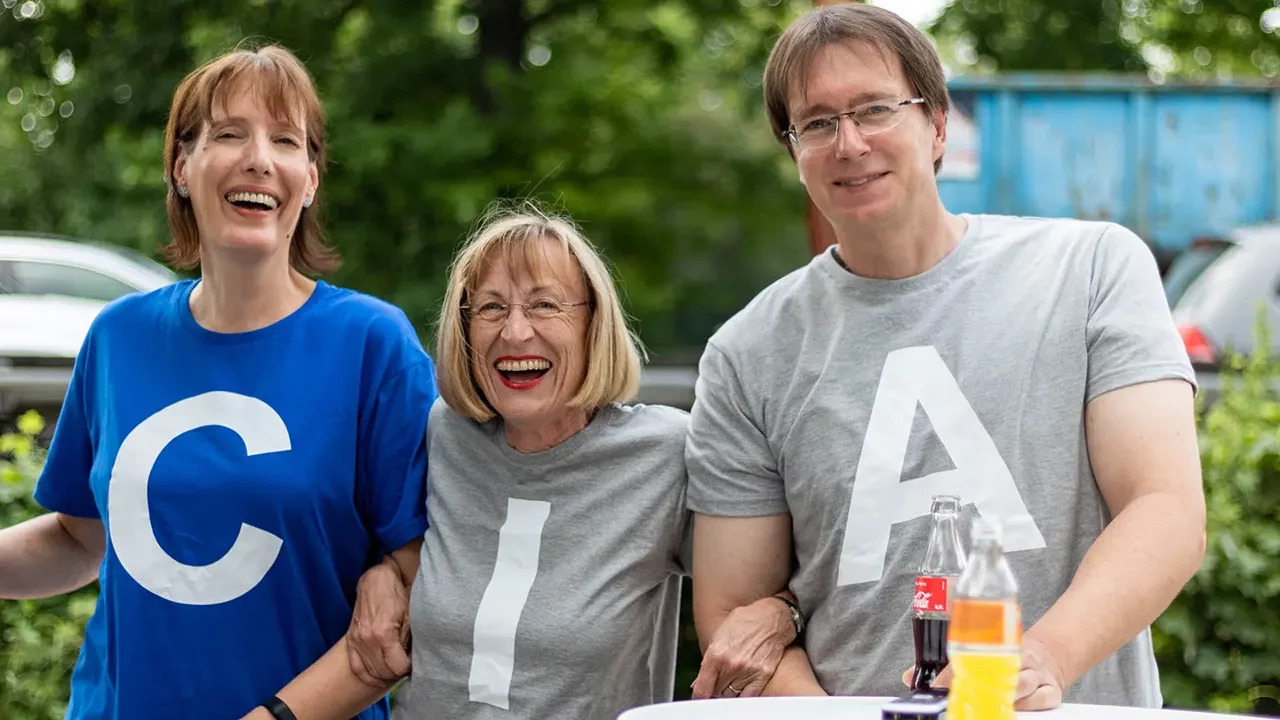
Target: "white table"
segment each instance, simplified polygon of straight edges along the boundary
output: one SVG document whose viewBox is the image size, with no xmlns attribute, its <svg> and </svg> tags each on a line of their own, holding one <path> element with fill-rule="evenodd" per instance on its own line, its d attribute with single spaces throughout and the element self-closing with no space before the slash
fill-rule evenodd
<svg viewBox="0 0 1280 720">
<path fill-rule="evenodd" d="M 807 697 L 769 698 L 741 698 L 675 702 L 649 706 L 628 711 L 619 716 L 619 720 L 881 720 L 880 707 L 891 698 L 849 697 Z M 1050 711 L 1017 713 L 1020 719 L 1033 720 L 1203 720 L 1229 718 L 1244 718 L 1250 716 L 1213 713 L 1086 705 L 1066 705 Z"/>
</svg>

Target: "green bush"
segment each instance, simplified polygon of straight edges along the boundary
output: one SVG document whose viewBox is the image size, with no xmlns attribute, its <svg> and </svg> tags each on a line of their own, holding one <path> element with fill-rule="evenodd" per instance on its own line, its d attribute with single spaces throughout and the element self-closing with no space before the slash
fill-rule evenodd
<svg viewBox="0 0 1280 720">
<path fill-rule="evenodd" d="M 1207 551 L 1202 567 L 1166 612 L 1155 622 L 1153 633 L 1166 704 L 1172 707 L 1205 708 L 1225 712 L 1277 712 L 1280 702 L 1280 397 L 1273 387 L 1280 382 L 1280 364 L 1269 356 L 1270 339 L 1264 322 L 1258 322 L 1256 349 L 1248 357 L 1234 356 L 1224 365 L 1222 391 L 1218 400 L 1197 416 L 1207 511 Z"/>
<path fill-rule="evenodd" d="M 69 695 L 69 680 L 80 647 L 85 624 L 93 611 L 97 592 L 95 583 L 73 594 L 37 601 L 0 601 L 0 712 L 6 720 L 61 720 Z M 31 499 L 35 482 L 43 463 L 44 453 L 37 441 L 45 425 L 38 414 L 31 412 L 19 418 L 17 432 L 0 435 L 0 528 L 7 528 L 46 512 Z"/>
</svg>

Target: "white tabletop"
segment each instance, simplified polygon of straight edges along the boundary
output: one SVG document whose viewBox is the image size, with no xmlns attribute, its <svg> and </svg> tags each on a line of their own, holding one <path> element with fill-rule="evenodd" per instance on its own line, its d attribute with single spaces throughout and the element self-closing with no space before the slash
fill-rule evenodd
<svg viewBox="0 0 1280 720">
<path fill-rule="evenodd" d="M 619 716 L 618 720 L 789 720 L 794 717 L 809 720 L 881 720 L 880 708 L 890 698 L 846 697 L 804 697 L 741 698 L 675 702 L 649 706 L 628 711 Z M 1029 720 L 1204 720 L 1212 718 L 1243 718 L 1249 716 L 1187 711 L 1141 709 L 1124 707 L 1084 705 L 1065 705 L 1054 710 L 1038 712 L 1020 712 L 1017 717 Z"/>
</svg>

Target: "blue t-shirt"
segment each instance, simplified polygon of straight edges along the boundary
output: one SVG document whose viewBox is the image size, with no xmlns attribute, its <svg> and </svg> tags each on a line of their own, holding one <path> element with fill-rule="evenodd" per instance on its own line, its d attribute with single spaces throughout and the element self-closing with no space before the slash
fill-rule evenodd
<svg viewBox="0 0 1280 720">
<path fill-rule="evenodd" d="M 101 311 L 82 347 L 34 498 L 51 511 L 104 520 L 108 546 L 99 570 L 101 591 L 73 674 L 68 718 L 77 720 L 236 719 L 252 710 L 316 661 L 341 638 L 349 626 L 358 578 L 384 554 L 425 534 L 426 423 L 436 392 L 433 364 L 401 310 L 373 298 L 321 282 L 301 309 L 264 329 L 236 334 L 213 333 L 194 322 L 187 301 L 196 281 L 185 281 L 148 293 L 125 296 Z M 386 699 L 359 717 L 379 720 L 389 715 Z"/>
</svg>

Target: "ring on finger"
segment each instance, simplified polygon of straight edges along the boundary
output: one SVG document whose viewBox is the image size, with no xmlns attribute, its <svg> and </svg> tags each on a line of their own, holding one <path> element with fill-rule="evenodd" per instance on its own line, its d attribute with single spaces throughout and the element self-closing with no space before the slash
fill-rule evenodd
<svg viewBox="0 0 1280 720">
<path fill-rule="evenodd" d="M 733 692 L 735 696 L 740 696 L 742 690 L 737 689 L 730 683 L 727 687 L 727 689 Z"/>
</svg>

